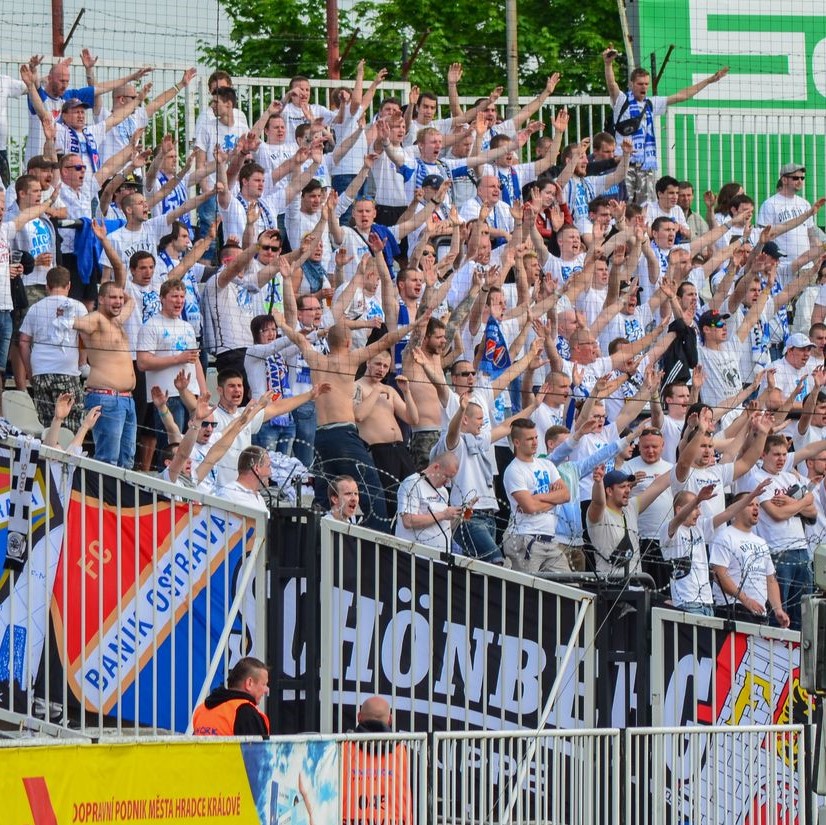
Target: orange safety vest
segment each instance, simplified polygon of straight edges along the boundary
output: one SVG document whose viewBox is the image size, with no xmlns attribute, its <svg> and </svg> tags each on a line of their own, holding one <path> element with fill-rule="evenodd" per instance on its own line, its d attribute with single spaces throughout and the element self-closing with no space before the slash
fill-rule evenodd
<svg viewBox="0 0 826 825">
<path fill-rule="evenodd" d="M 199 736 L 234 736 L 234 727 L 237 710 L 241 705 L 251 705 L 259 714 L 263 720 L 268 734 L 270 729 L 268 717 L 260 711 L 252 701 L 245 699 L 231 699 L 211 709 L 202 704 L 197 707 L 193 714 L 193 734 Z"/>
<path fill-rule="evenodd" d="M 386 742 L 366 743 L 345 742 L 342 751 L 342 818 L 345 823 L 355 823 L 367 825 L 387 825 L 394 824 L 413 825 L 412 804 L 409 783 L 407 748 L 403 745 L 397 745 L 391 750 L 384 750 L 393 743 Z"/>
</svg>

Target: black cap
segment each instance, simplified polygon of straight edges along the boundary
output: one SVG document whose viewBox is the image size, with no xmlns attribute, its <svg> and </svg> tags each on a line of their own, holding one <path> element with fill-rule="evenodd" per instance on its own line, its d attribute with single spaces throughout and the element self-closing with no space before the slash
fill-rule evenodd
<svg viewBox="0 0 826 825">
<path fill-rule="evenodd" d="M 730 318 L 730 315 L 726 313 L 720 313 L 715 310 L 708 310 L 701 314 L 698 321 L 698 325 L 700 328 L 710 326 L 716 322 Z"/>
<path fill-rule="evenodd" d="M 423 180 L 421 185 L 423 188 L 425 187 L 437 189 L 443 184 L 444 178 L 439 175 L 433 174 L 426 175 Z"/>
</svg>

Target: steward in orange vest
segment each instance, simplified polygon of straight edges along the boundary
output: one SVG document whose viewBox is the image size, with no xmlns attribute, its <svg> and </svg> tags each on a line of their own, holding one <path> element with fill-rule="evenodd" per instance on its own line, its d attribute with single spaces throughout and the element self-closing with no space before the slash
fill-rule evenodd
<svg viewBox="0 0 826 825">
<path fill-rule="evenodd" d="M 405 745 L 386 741 L 344 742 L 342 750 L 342 821 L 347 825 L 412 825 L 413 817 L 409 777 L 408 751 Z M 390 706 L 380 697 L 370 697 L 362 706 L 355 733 L 390 733 Z"/>
<path fill-rule="evenodd" d="M 257 706 L 261 699 L 268 694 L 268 673 L 265 663 L 251 657 L 244 657 L 231 670 L 227 680 L 229 687 L 219 687 L 213 690 L 203 703 L 196 708 L 193 715 L 193 734 L 197 736 L 260 736 L 265 739 L 269 738 L 269 719 Z"/>
</svg>

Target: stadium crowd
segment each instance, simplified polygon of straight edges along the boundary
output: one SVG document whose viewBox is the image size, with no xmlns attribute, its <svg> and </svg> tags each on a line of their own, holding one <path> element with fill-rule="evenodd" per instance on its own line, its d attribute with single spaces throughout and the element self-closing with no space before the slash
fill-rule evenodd
<svg viewBox="0 0 826 825">
<path fill-rule="evenodd" d="M 95 458 L 258 506 L 287 491 L 291 480 L 313 478 L 317 502 L 334 517 L 527 572 L 648 573 L 678 609 L 800 626 L 800 597 L 811 588 L 811 553 L 826 528 L 826 295 L 823 239 L 815 220 L 825 201 L 804 199 L 806 169 L 790 157 L 777 172 L 777 193 L 758 205 L 736 181 L 706 193 L 659 172 L 656 122 L 669 105 L 689 99 L 725 75 L 726 69 L 670 96 L 649 96 L 650 74 L 637 68 L 622 87 L 614 75 L 615 50 L 602 54 L 613 116 L 607 130 L 567 144 L 568 113 L 560 108 L 548 125 L 535 119 L 559 81 L 555 73 L 535 98 L 506 121 L 497 117 L 500 86 L 465 110 L 459 103 L 461 64 L 447 72 L 450 116 L 437 119 L 437 94 L 412 87 L 407 101 L 380 95 L 384 71 L 367 85 L 362 61 L 353 85 L 332 90 L 327 107 L 311 104 L 311 81 L 297 76 L 251 126 L 241 112 L 230 76 L 218 70 L 208 78 L 213 103 L 197 118 L 192 155 L 182 159 L 171 135 L 154 147 L 142 144 L 148 122 L 196 76 L 192 69 L 156 96 L 134 84 L 152 71 L 146 67 L 115 81 L 95 83 L 95 56 L 82 52 L 87 85 L 70 89 L 70 60 L 46 68 L 36 56 L 20 68 L 20 79 L 1 77 L 6 99 L 28 98 L 27 171 L 12 182 L 3 154 L 0 244 L 0 361 L 19 390 L 28 388 L 51 444 L 62 426 L 92 439 Z M 209 398 L 206 374 L 211 362 L 217 370 L 217 398 Z"/>
</svg>

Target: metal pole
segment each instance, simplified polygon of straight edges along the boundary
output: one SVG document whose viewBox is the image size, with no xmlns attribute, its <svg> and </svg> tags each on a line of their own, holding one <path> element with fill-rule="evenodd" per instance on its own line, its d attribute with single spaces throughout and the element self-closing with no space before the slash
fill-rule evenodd
<svg viewBox="0 0 826 825">
<path fill-rule="evenodd" d="M 328 77 L 331 79 L 340 79 L 339 31 L 338 24 L 338 5 L 337 0 L 326 0 L 327 49 L 327 59 Z"/>
<path fill-rule="evenodd" d="M 517 35 L 517 0 L 506 0 L 505 6 L 506 16 L 506 55 L 507 89 L 508 98 L 507 113 L 508 117 L 512 117 L 519 111 L 519 69 Z"/>
<path fill-rule="evenodd" d="M 52 52 L 53 56 L 61 57 L 64 56 L 64 17 L 63 0 L 51 0 L 52 22 Z"/>
</svg>

